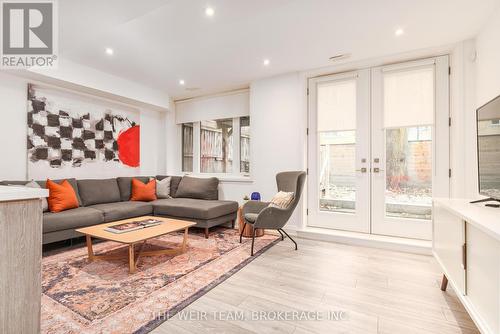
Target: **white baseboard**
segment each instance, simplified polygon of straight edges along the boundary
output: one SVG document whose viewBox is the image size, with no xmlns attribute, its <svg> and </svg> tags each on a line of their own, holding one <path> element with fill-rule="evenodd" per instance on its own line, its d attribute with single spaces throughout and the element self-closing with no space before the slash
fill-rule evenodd
<svg viewBox="0 0 500 334">
<path fill-rule="evenodd" d="M 419 254 L 432 255 L 432 242 L 423 240 L 411 239 L 396 237 L 384 236 L 353 232 L 335 230 L 312 227 L 307 227 L 301 230 L 284 228 L 290 234 L 301 238 L 322 241 L 333 242 L 345 244 L 370 247 Z"/>
</svg>

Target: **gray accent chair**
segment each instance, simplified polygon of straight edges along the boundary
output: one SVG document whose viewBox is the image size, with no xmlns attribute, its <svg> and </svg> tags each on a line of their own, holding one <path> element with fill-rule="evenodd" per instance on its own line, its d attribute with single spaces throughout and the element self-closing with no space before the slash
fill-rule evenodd
<svg viewBox="0 0 500 334">
<path fill-rule="evenodd" d="M 242 207 L 242 214 L 244 218 L 244 225 L 240 237 L 240 244 L 242 241 L 242 237 L 246 224 L 250 224 L 253 229 L 252 238 L 251 255 L 254 256 L 254 251 L 255 229 L 276 229 L 280 234 L 283 241 L 284 239 L 283 232 L 295 245 L 295 250 L 297 250 L 297 243 L 283 229 L 299 202 L 303 189 L 306 177 L 306 172 L 302 171 L 288 171 L 276 174 L 276 179 L 278 191 L 294 192 L 295 196 L 293 201 L 288 208 L 284 209 L 273 207 L 269 207 L 269 202 L 249 201 Z"/>
</svg>

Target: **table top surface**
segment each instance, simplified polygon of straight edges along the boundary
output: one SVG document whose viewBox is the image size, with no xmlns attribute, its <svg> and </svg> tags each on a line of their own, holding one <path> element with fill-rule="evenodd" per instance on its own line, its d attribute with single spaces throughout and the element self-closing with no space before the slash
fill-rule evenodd
<svg viewBox="0 0 500 334">
<path fill-rule="evenodd" d="M 41 198 L 48 197 L 49 193 L 48 189 L 29 188 L 22 186 L 0 186 L 0 201 L 12 201 L 21 200 L 36 199 Z"/>
<path fill-rule="evenodd" d="M 479 229 L 500 241 L 500 208 L 485 207 L 485 203 L 470 203 L 471 199 L 458 199 L 436 198 L 433 199 L 434 205 L 438 205 L 443 206 L 469 224 Z"/>
<path fill-rule="evenodd" d="M 180 231 L 195 225 L 197 224 L 189 221 L 153 216 L 141 216 L 143 217 L 138 217 L 122 220 L 76 229 L 77 232 L 97 238 L 107 240 L 123 243 L 131 244 L 153 238 L 176 231 Z M 106 231 L 105 228 L 125 223 L 145 220 L 147 219 L 154 219 L 162 221 L 162 224 L 123 233 L 115 233 Z"/>
</svg>

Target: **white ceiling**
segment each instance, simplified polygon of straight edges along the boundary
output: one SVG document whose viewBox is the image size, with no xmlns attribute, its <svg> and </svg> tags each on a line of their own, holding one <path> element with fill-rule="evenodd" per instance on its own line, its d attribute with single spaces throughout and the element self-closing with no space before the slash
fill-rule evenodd
<svg viewBox="0 0 500 334">
<path fill-rule="evenodd" d="M 256 79 L 287 72 L 310 69 L 330 65 L 328 57 L 341 53 L 352 53 L 350 61 L 381 56 L 452 43 L 475 36 L 492 11 L 499 4 L 499 0 L 143 0 L 65 0 L 59 2 L 60 20 L 60 53 L 64 58 L 168 92 L 173 97 L 178 98 L 241 87 Z M 214 17 L 205 17 L 205 9 L 208 5 L 215 9 Z M 397 27 L 403 27 L 406 33 L 400 37 L 393 35 Z M 104 51 L 106 47 L 114 48 L 114 56 L 107 56 Z M 265 57 L 271 60 L 270 66 L 264 67 L 262 63 Z M 178 84 L 179 78 L 186 80 L 185 88 Z M 187 91 L 189 87 L 201 88 L 195 91 Z"/>
</svg>

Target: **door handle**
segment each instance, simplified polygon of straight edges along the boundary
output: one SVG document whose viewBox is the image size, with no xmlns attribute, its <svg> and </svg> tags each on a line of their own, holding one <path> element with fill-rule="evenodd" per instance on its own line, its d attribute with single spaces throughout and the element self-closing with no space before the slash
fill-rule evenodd
<svg viewBox="0 0 500 334">
<path fill-rule="evenodd" d="M 375 173 L 379 173 L 380 172 L 385 170 L 383 170 L 377 167 L 376 167 L 374 168 L 373 169 L 374 174 Z"/>
<path fill-rule="evenodd" d="M 365 167 L 364 167 L 360 169 L 355 170 L 358 172 L 365 173 L 367 172 L 367 168 Z"/>
</svg>

